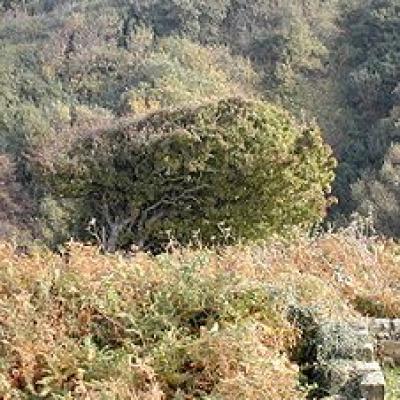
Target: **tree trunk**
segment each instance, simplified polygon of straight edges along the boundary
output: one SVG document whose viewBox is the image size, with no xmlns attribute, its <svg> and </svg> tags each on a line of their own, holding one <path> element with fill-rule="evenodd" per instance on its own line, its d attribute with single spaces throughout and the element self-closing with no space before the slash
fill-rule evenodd
<svg viewBox="0 0 400 400">
<path fill-rule="evenodd" d="M 103 239 L 103 247 L 106 252 L 113 253 L 115 252 L 117 248 L 119 235 L 125 224 L 121 223 L 115 223 L 110 226 L 110 232 L 108 236 L 108 237 Z"/>
</svg>

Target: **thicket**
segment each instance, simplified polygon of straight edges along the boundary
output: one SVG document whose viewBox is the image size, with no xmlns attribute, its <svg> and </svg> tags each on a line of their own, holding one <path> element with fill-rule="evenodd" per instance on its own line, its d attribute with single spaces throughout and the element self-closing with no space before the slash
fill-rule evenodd
<svg viewBox="0 0 400 400">
<path fill-rule="evenodd" d="M 195 105 L 225 97 L 237 96 L 263 98 L 280 104 L 298 117 L 307 120 L 316 119 L 339 160 L 334 191 L 340 202 L 332 210 L 331 217 L 340 220 L 356 210 L 365 214 L 365 208 L 352 186 L 364 177 L 378 174 L 399 136 L 399 0 L 340 1 L 234 1 L 210 2 L 169 0 L 165 1 L 81 0 L 32 0 L 18 1 L 2 0 L 0 4 L 0 36 L 2 57 L 0 63 L 0 149 L 15 163 L 18 179 L 33 201 L 32 213 L 38 222 L 36 230 L 50 242 L 57 242 L 71 231 L 59 217 L 61 234 L 51 232 L 57 215 L 61 215 L 57 201 L 48 197 L 32 176 L 25 154 L 39 137 L 57 135 L 68 127 L 92 126 L 120 116 L 136 116 L 162 108 Z M 376 188 L 368 195 L 380 232 L 397 234 L 398 228 L 389 227 L 373 199 L 380 196 Z M 392 190 L 381 180 L 386 192 Z M 395 210 L 393 201 L 386 199 Z M 390 219 L 396 220 L 396 211 Z"/>
<path fill-rule="evenodd" d="M 165 108 L 199 105 L 237 96 L 267 100 L 280 104 L 300 120 L 316 120 L 339 160 L 333 192 L 340 202 L 330 210 L 331 219 L 343 220 L 354 211 L 366 213 L 365 201 L 371 206 L 381 233 L 398 235 L 398 227 L 389 226 L 387 221 L 396 219 L 396 207 L 390 184 L 378 177 L 383 165 L 390 156 L 390 145 L 396 144 L 399 133 L 399 0 L 340 1 L 246 1 L 232 0 L 210 2 L 169 0 L 165 1 L 83 0 L 72 2 L 60 0 L 2 0 L 0 4 L 0 152 L 14 164 L 15 179 L 30 200 L 25 206 L 29 220 L 35 220 L 34 236 L 54 245 L 75 234 L 65 210 L 70 205 L 55 198 L 36 179 L 27 153 L 45 138 L 56 138 L 71 128 L 77 132 L 113 124 L 114 118 L 127 117 L 134 118 Z M 382 213 L 374 198 L 383 197 L 388 204 Z M 360 185 L 376 188 L 363 193 L 360 203 Z M 373 182 L 376 176 L 380 186 Z"/>
<path fill-rule="evenodd" d="M 324 218 L 335 164 L 330 148 L 324 144 L 317 128 L 296 125 L 295 121 L 283 110 L 265 103 L 230 99 L 194 108 L 175 111 L 161 111 L 136 121 L 117 122 L 105 131 L 91 131 L 78 135 L 57 138 L 55 143 L 45 142 L 38 146 L 33 157 L 36 172 L 54 199 L 68 200 L 74 216 L 89 225 L 88 229 L 106 250 L 113 251 L 118 247 L 129 245 L 157 248 L 167 243 L 171 237 L 183 244 L 195 239 L 205 245 L 227 243 L 233 240 L 256 240 L 275 233 L 286 234 L 294 225 L 309 228 Z"/>
<path fill-rule="evenodd" d="M 362 315 L 397 318 L 400 312 L 398 244 L 370 237 L 374 231 L 398 238 L 399 195 L 398 142 L 400 130 L 400 0 L 74 0 L 0 0 L 0 304 L 1 327 L 0 397 L 6 399 L 192 399 L 301 399 L 312 395 L 296 362 L 303 361 L 297 350 L 317 351 L 313 360 L 329 362 L 345 348 L 338 346 L 343 321 Z M 347 225 L 354 210 L 374 218 L 367 238 L 356 229 L 309 238 L 292 229 L 292 224 L 307 228 L 325 215 L 334 163 L 321 135 L 339 161 L 333 189 L 339 204 L 329 209 L 329 219 Z M 134 245 L 148 249 L 170 251 L 157 256 L 135 252 L 106 255 L 98 249 L 69 241 L 71 237 L 100 242 L 105 250 Z M 289 314 L 294 310 L 321 322 L 310 347 Z M 231 243 L 232 238 L 269 239 L 268 243 L 202 248 L 203 244 Z M 171 237 L 197 248 L 175 248 Z M 291 236 L 290 240 L 271 240 L 275 232 Z M 43 243 L 59 252 L 44 250 Z"/>
<path fill-rule="evenodd" d="M 359 318 L 359 314 L 391 317 L 400 313 L 398 245 L 365 237 L 351 230 L 339 234 L 328 234 L 312 240 L 299 236 L 297 240 L 275 241 L 262 245 L 226 247 L 218 250 L 175 249 L 169 254 L 151 256 L 140 253 L 130 258 L 119 255 L 104 255 L 96 248 L 71 243 L 63 255 L 32 249 L 27 255 L 5 243 L 0 244 L 0 265 L 2 336 L 0 375 L 0 395 L 6 399 L 48 398 L 52 399 L 101 398 L 130 399 L 272 399 L 303 399 L 310 388 L 300 386 L 300 370 L 293 360 L 301 332 L 288 319 L 292 310 L 309 310 L 324 332 L 333 324 Z M 320 338 L 318 343 L 327 346 L 317 348 L 324 360 L 344 352 L 344 348 L 338 346 L 340 332 L 333 328 L 330 343 Z"/>
</svg>

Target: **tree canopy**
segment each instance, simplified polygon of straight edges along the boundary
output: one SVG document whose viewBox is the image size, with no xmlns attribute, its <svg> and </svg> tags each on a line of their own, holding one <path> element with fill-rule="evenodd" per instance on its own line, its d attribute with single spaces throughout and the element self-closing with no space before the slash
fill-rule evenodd
<svg viewBox="0 0 400 400">
<path fill-rule="evenodd" d="M 60 224 L 52 216 L 64 215 L 66 204 L 54 199 L 34 173 L 28 155 L 41 141 L 112 124 L 119 118 L 143 118 L 146 114 L 165 109 L 199 106 L 225 98 L 242 97 L 274 103 L 287 110 L 298 120 L 320 125 L 325 141 L 330 144 L 338 161 L 333 189 L 339 203 L 330 209 L 329 218 L 334 221 L 346 221 L 354 211 L 365 213 L 352 187 L 359 181 L 379 174 L 391 146 L 399 142 L 400 89 L 399 74 L 400 13 L 398 0 L 225 0 L 221 1 L 143 0 L 2 0 L 0 6 L 0 153 L 13 161 L 15 179 L 32 202 L 34 218 L 50 236 L 66 238 L 73 233 L 68 229 L 61 235 L 55 231 Z M 59 239 L 49 239 L 56 244 Z"/>
<path fill-rule="evenodd" d="M 197 230 L 203 243 L 217 243 L 224 239 L 224 228 L 231 230 L 230 235 L 236 239 L 258 239 L 272 233 L 281 233 L 295 225 L 309 226 L 324 217 L 335 163 L 328 146 L 324 144 L 317 128 L 300 126 L 284 111 L 274 106 L 258 102 L 230 99 L 198 107 L 173 111 L 161 111 L 136 121 L 125 121 L 103 131 L 84 134 L 64 149 L 50 152 L 47 144 L 42 155 L 38 157 L 41 174 L 55 197 L 79 199 L 82 212 L 94 219 L 91 228 L 100 228 L 97 233 L 107 250 L 114 250 L 117 244 L 158 245 L 168 239 L 167 232 L 182 242 L 189 242 Z"/>
</svg>

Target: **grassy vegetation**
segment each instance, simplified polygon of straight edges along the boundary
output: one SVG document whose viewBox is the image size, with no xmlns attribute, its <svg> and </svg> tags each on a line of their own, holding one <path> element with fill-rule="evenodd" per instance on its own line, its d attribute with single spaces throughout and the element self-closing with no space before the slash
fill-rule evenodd
<svg viewBox="0 0 400 400">
<path fill-rule="evenodd" d="M 396 400 L 400 398 L 400 370 L 399 368 L 391 369 L 387 368 L 385 372 L 386 382 L 387 386 L 386 391 L 387 389 L 386 396 L 386 400 Z"/>
<path fill-rule="evenodd" d="M 338 233 L 327 233 L 312 238 L 291 230 L 311 228 L 327 215 L 335 226 L 349 226 L 354 212 L 374 220 L 375 233 L 400 239 L 400 145 L 400 0 L 244 0 L 129 0 L 0 0 L 0 400 L 67 399 L 220 400 L 303 399 L 313 393 L 330 393 L 328 384 L 312 389 L 301 384 L 317 381 L 316 373 L 326 374 L 332 360 L 350 357 L 355 344 L 347 320 L 361 316 L 400 317 L 400 246 L 392 241 L 368 237 L 352 226 Z M 388 371 L 390 390 L 396 398 L 397 371 Z M 339 161 L 337 169 L 323 138 Z M 179 249 L 169 245 L 171 236 L 180 243 Z M 122 249 L 136 254 L 114 253 Z M 338 200 L 327 199 L 331 191 Z"/>
<path fill-rule="evenodd" d="M 312 240 L 300 236 L 290 242 L 277 240 L 261 245 L 227 247 L 223 249 L 176 249 L 167 255 L 154 256 L 139 254 L 129 257 L 118 255 L 102 255 L 96 248 L 72 243 L 63 256 L 32 249 L 28 255 L 22 255 L 10 244 L 0 244 L 1 359 L 0 368 L 0 394 L 3 399 L 214 399 L 301 399 L 306 397 L 306 389 L 299 386 L 299 367 L 290 359 L 299 337 L 299 331 L 287 321 L 288 306 L 312 309 L 319 319 L 339 320 L 350 319 L 360 310 L 366 313 L 398 314 L 400 301 L 398 257 L 399 249 L 395 244 L 359 237 L 348 230 L 339 234 L 328 234 Z"/>
</svg>

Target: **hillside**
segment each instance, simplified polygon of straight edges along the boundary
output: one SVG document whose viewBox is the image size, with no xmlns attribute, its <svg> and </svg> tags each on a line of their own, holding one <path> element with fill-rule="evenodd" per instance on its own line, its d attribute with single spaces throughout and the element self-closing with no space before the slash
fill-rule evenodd
<svg viewBox="0 0 400 400">
<path fill-rule="evenodd" d="M 326 341 L 310 336 L 307 349 L 325 343 L 318 362 L 325 353 L 335 357 L 351 348 L 353 338 L 337 336 L 336 323 L 356 320 L 361 315 L 398 317 L 400 305 L 398 246 L 362 237 L 355 231 L 348 230 L 339 234 L 327 234 L 313 240 L 300 237 L 289 242 L 276 241 L 252 247 L 238 246 L 217 250 L 171 249 L 171 253 L 155 257 L 143 254 L 130 257 L 102 255 L 94 248 L 72 243 L 62 257 L 38 250 L 26 255 L 17 254 L 9 245 L 2 244 L 0 248 L 0 272 L 2 313 L 2 354 L 0 394 L 5 399 L 49 398 L 54 399 L 303 399 L 313 387 L 300 386 L 300 371 L 304 371 L 305 365 L 299 365 L 298 352 L 307 336 L 299 330 L 290 315 L 312 318 L 325 329 Z"/>
<path fill-rule="evenodd" d="M 16 1 L 2 0 L 0 7 L 0 41 L 2 54 L 0 65 L 0 151 L 14 166 L 16 179 L 26 194 L 24 219 L 8 216 L 15 228 L 42 239 L 54 247 L 76 232 L 77 226 L 66 221 L 67 207 L 52 197 L 32 173 L 29 155 L 43 138 L 62 137 L 71 130 L 81 131 L 103 127 L 122 117 L 135 118 L 160 109 L 194 105 L 229 97 L 259 98 L 280 104 L 301 120 L 317 122 L 339 161 L 333 190 L 339 204 L 330 210 L 330 220 L 344 222 L 353 211 L 373 216 L 378 232 L 391 236 L 398 236 L 397 180 L 396 145 L 399 135 L 399 31 L 400 21 L 398 0 L 340 1 L 233 1 L 211 2 L 167 0 L 163 1 L 81 0 L 72 2 L 61 0 L 32 0 Z M 15 186 L 11 183 L 0 189 L 6 192 L 0 197 L 13 198 Z M 6 232 L 15 232 L 10 225 Z"/>
<path fill-rule="evenodd" d="M 400 337 L 383 337 L 370 330 L 370 324 L 396 327 L 400 316 L 400 201 L 400 0 L 0 0 L 0 399 L 9 400 L 196 400 L 286 400 L 316 399 L 338 394 L 349 400 L 364 397 L 355 366 L 366 347 L 385 369 L 388 400 L 400 399 L 398 361 L 382 354 L 381 340 L 398 347 Z M 380 365 L 376 363 L 378 375 L 384 381 Z"/>
</svg>

